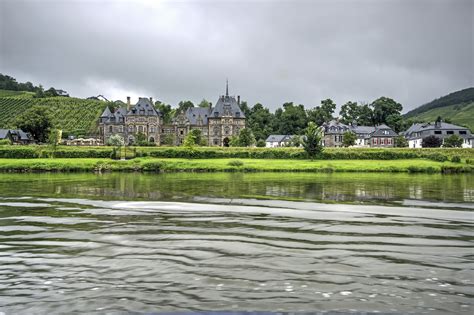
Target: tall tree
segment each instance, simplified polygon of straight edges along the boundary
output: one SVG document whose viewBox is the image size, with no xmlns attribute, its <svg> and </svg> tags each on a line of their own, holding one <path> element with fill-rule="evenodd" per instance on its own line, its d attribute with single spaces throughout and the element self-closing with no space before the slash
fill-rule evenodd
<svg viewBox="0 0 474 315">
<path fill-rule="evenodd" d="M 387 123 L 387 118 L 392 115 L 396 116 L 401 114 L 403 108 L 401 104 L 397 102 L 390 98 L 385 97 L 381 97 L 370 103 L 373 110 L 374 123 L 377 124 Z"/>
<path fill-rule="evenodd" d="M 247 128 L 245 128 L 241 130 L 239 134 L 239 142 L 240 146 L 247 147 L 251 146 L 255 144 L 255 138 L 253 134 L 251 129 Z"/>
<path fill-rule="evenodd" d="M 189 108 L 195 107 L 194 106 L 194 105 L 191 101 L 187 100 L 189 101 L 180 101 L 178 104 L 178 112 L 184 111 L 182 112 L 184 112 Z"/>
<path fill-rule="evenodd" d="M 198 107 L 203 108 L 209 108 L 210 104 L 209 101 L 205 100 L 207 99 L 202 99 L 202 100 L 198 105 Z"/>
<path fill-rule="evenodd" d="M 22 114 L 18 116 L 15 122 L 16 127 L 22 130 L 31 134 L 34 139 L 40 142 L 45 142 L 47 139 L 50 130 L 53 126 L 51 119 L 45 106 L 36 105 Z"/>
<path fill-rule="evenodd" d="M 308 120 L 311 121 L 315 122 L 317 126 L 321 126 L 324 122 L 327 122 L 333 119 L 333 114 L 335 110 L 336 106 L 336 105 L 331 99 L 321 100 L 321 105 L 314 108 L 310 110 L 308 110 Z"/>
<path fill-rule="evenodd" d="M 311 160 L 318 154 L 322 152 L 323 148 L 321 142 L 323 135 L 322 127 L 318 127 L 314 122 L 310 121 L 305 131 L 305 136 L 303 139 L 303 145 L 304 149 L 307 153 Z"/>
<path fill-rule="evenodd" d="M 163 103 L 159 101 L 156 101 L 155 103 L 155 107 L 162 115 L 164 123 L 167 124 L 171 123 L 173 116 L 173 110 L 171 106 L 171 105 Z"/>
<path fill-rule="evenodd" d="M 296 134 L 302 134 L 307 124 L 307 115 L 303 105 L 299 105 L 295 106 L 292 102 L 288 102 L 283 104 L 283 109 L 278 109 L 275 114 L 276 117 L 278 117 L 278 127 L 277 129 L 280 134 L 289 134 L 287 135 Z"/>
<path fill-rule="evenodd" d="M 268 108 L 265 108 L 262 104 L 258 103 L 251 108 L 246 116 L 247 118 L 247 126 L 252 130 L 254 135 L 256 139 L 261 139 L 265 140 L 273 131 L 274 124 L 275 118 Z"/>
</svg>

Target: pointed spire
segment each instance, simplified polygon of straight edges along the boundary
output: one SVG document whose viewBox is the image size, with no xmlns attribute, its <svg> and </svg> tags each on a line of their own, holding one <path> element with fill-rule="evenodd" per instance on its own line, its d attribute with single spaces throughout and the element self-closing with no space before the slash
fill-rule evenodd
<svg viewBox="0 0 474 315">
<path fill-rule="evenodd" d="M 226 79 L 226 96 L 229 96 L 228 91 L 228 79 Z"/>
</svg>

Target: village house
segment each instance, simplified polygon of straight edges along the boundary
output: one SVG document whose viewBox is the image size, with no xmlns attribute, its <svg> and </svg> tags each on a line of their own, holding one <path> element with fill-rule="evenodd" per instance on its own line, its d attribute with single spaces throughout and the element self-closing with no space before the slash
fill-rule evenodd
<svg viewBox="0 0 474 315">
<path fill-rule="evenodd" d="M 189 132 L 194 129 L 200 130 L 203 137 L 210 146 L 229 146 L 230 138 L 239 135 L 241 129 L 245 128 L 246 118 L 240 107 L 240 96 L 230 96 L 228 90 L 228 84 L 226 84 L 226 94 L 221 96 L 213 108 L 211 103 L 209 108 L 190 108 L 184 112 L 180 112 L 173 119 L 171 124 L 164 124 L 162 115 L 154 106 L 151 98 L 140 98 L 136 105 L 131 106 L 129 97 L 127 97 L 127 108 L 121 107 L 113 111 L 107 107 L 100 117 L 99 126 L 99 132 L 102 140 L 105 144 L 111 136 L 117 134 L 123 137 L 128 145 L 134 144 L 138 134 L 142 134 L 149 143 L 162 144 L 166 143 L 167 138 L 171 138 L 174 145 L 181 145 Z"/>
<path fill-rule="evenodd" d="M 359 147 L 394 147 L 394 138 L 398 136 L 396 132 L 386 125 L 382 124 L 377 126 L 359 126 L 355 124 L 349 125 L 344 124 L 337 120 L 332 120 L 329 122 L 323 124 L 324 133 L 323 142 L 323 146 L 330 147 L 339 147 L 343 146 L 343 138 L 345 132 L 351 132 L 355 134 L 357 138 L 354 146 Z"/>
<path fill-rule="evenodd" d="M 34 142 L 32 136 L 28 133 L 20 129 L 0 129 L 0 140 L 5 140 L 5 139 L 9 140 L 13 144 L 30 144 Z"/>
<path fill-rule="evenodd" d="M 410 128 L 403 133 L 408 142 L 410 148 L 421 148 L 423 139 L 429 136 L 436 136 L 444 141 L 444 139 L 453 135 L 457 135 L 463 139 L 462 148 L 472 148 L 474 145 L 473 140 L 474 142 L 473 136 L 468 128 L 444 122 L 440 119 L 432 123 L 417 123 L 413 124 Z"/>
<path fill-rule="evenodd" d="M 290 145 L 294 136 L 295 135 L 271 135 L 265 140 L 266 145 L 264 145 L 268 148 L 283 147 Z"/>
</svg>

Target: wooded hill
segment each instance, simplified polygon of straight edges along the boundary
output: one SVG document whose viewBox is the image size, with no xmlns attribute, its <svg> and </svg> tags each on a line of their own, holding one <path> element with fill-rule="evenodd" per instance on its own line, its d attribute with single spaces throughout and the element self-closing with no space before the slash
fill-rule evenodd
<svg viewBox="0 0 474 315">
<path fill-rule="evenodd" d="M 469 127 L 474 132 L 474 87 L 465 89 L 451 93 L 445 96 L 441 97 L 414 109 L 405 114 L 404 117 L 411 120 L 421 122 L 433 122 L 439 117 L 448 122 Z"/>
</svg>

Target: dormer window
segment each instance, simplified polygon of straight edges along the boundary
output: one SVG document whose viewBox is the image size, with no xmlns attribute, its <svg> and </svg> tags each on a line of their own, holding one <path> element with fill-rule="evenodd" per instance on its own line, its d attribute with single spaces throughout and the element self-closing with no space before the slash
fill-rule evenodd
<svg viewBox="0 0 474 315">
<path fill-rule="evenodd" d="M 218 117 L 219 113 L 217 112 L 215 112 L 214 115 L 216 117 Z"/>
<path fill-rule="evenodd" d="M 240 117 L 240 112 L 236 112 L 236 116 L 239 117 Z"/>
</svg>

